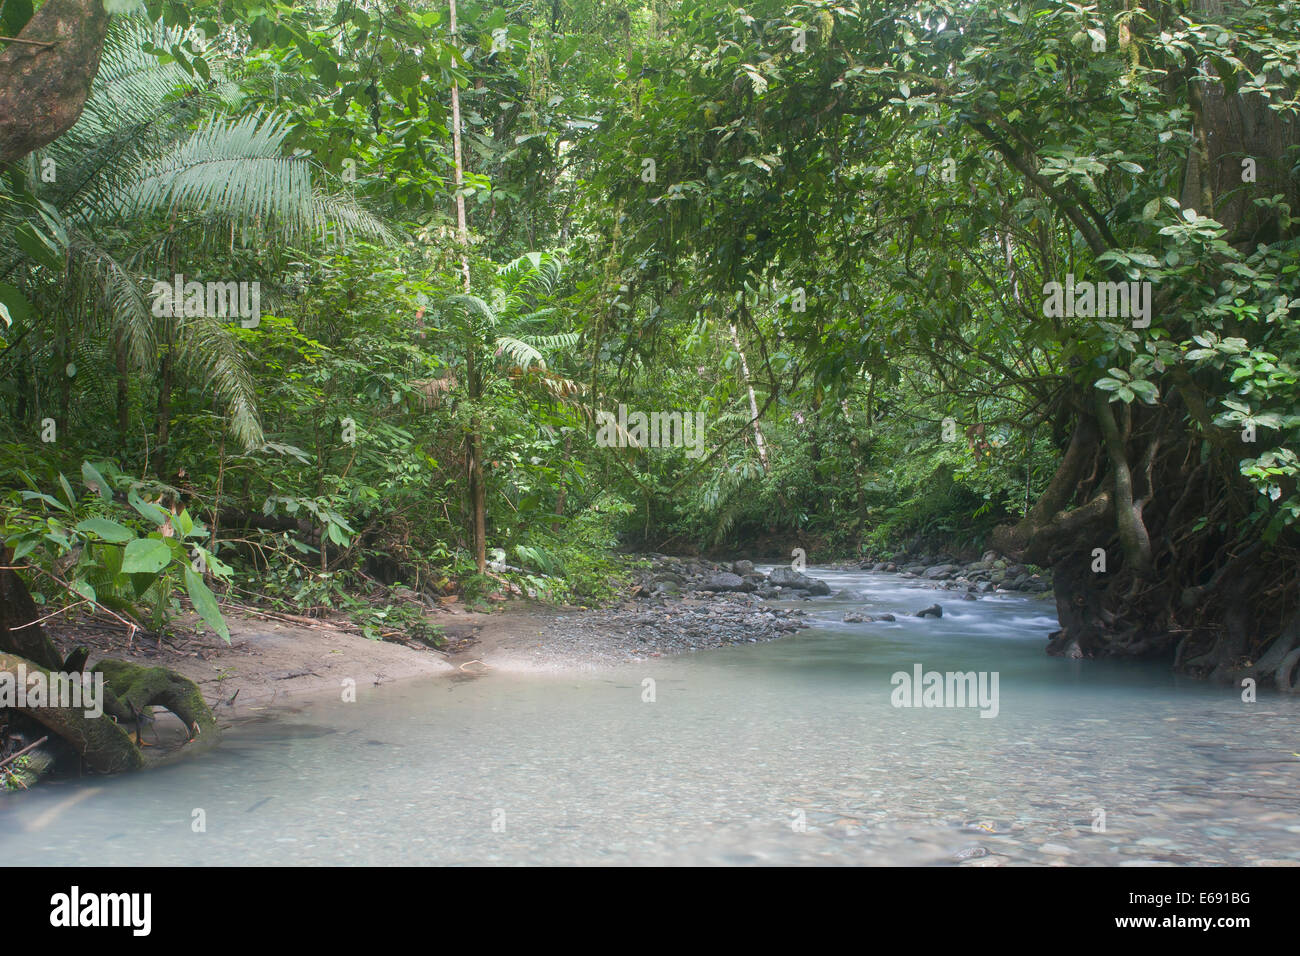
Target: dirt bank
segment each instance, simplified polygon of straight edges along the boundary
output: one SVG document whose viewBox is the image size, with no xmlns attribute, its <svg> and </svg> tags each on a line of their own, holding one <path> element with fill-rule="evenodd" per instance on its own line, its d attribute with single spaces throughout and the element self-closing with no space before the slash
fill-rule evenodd
<svg viewBox="0 0 1300 956">
<path fill-rule="evenodd" d="M 90 624 L 46 626 L 52 638 L 63 653 L 80 644 L 90 648 L 90 664 L 107 657 L 174 669 L 197 683 L 219 720 L 239 719 L 288 703 L 292 698 L 341 692 L 348 678 L 360 686 L 382 684 L 409 678 L 451 673 L 454 669 L 444 654 L 434 650 L 367 639 L 351 629 L 326 624 L 305 626 L 232 612 L 226 616 L 232 637 L 229 645 L 210 632 L 196 634 L 181 621 L 173 634 L 159 639 L 152 636 L 139 637 L 128 643 L 124 632 L 107 630 Z"/>
</svg>

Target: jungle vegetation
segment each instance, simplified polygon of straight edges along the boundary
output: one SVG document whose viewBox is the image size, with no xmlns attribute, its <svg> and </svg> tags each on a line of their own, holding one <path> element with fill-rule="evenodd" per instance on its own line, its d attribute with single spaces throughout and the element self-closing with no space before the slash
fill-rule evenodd
<svg viewBox="0 0 1300 956">
<path fill-rule="evenodd" d="M 185 610 L 224 634 L 223 603 L 350 611 L 374 635 L 402 619 L 385 595 L 391 585 L 474 600 L 513 589 L 548 601 L 597 602 L 615 594 L 630 553 L 656 550 L 778 557 L 801 545 L 814 561 L 886 555 L 919 541 L 954 549 L 991 548 L 1053 570 L 1060 627 L 1052 651 L 1165 660 L 1185 672 L 1222 679 L 1290 673 L 1300 652 L 1297 546 L 1300 317 L 1300 4 L 1289 0 L 919 0 L 593 0 L 264 2 L 260 0 L 3 0 L 0 24 L 0 516 L 4 537 L 0 653 L 55 671 L 65 664 L 32 621 L 68 607 L 108 615 L 113 627 L 159 629 Z M 597 421 L 616 408 L 704 415 L 704 451 L 601 442 Z M 187 695 L 172 679 L 121 672 L 109 680 L 124 713 Z M 87 748 L 107 767 L 141 761 L 126 732 Z"/>
</svg>

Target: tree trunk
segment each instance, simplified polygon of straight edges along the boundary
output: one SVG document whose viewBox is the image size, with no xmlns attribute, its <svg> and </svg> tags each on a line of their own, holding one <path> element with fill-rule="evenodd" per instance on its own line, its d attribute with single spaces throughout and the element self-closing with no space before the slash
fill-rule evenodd
<svg viewBox="0 0 1300 956">
<path fill-rule="evenodd" d="M 19 38 L 0 54 L 0 165 L 16 161 L 50 142 L 72 127 L 80 116 L 98 70 L 109 19 L 102 0 L 47 0 L 21 31 Z"/>
<path fill-rule="evenodd" d="M 769 470 L 767 453 L 759 421 L 759 411 L 754 390 L 751 383 L 747 359 L 741 344 L 737 329 L 733 322 L 728 326 L 733 344 L 737 351 L 741 365 L 743 383 L 747 391 L 751 412 L 751 423 L 755 441 L 755 445 L 762 469 L 765 473 Z"/>
<path fill-rule="evenodd" d="M 106 659 L 93 669 L 104 676 L 104 712 L 102 716 L 88 717 L 83 709 L 46 706 L 14 708 L 38 722 L 71 746 L 94 771 L 110 773 L 160 765 L 183 753 L 187 755 L 215 745 L 220 739 L 218 724 L 195 683 L 171 670 Z M 11 568 L 11 553 L 6 548 L 0 551 L 4 567 L 0 569 L 0 671 L 17 676 L 43 674 L 49 688 L 54 673 L 80 672 L 81 664 L 73 664 L 75 653 L 66 663 L 38 623 L 39 613 L 22 579 Z M 192 745 L 157 758 L 147 758 L 121 724 L 151 706 L 162 706 L 177 716 L 187 728 Z"/>
<path fill-rule="evenodd" d="M 476 414 L 471 424 L 468 444 L 467 469 L 473 528 L 473 544 L 477 569 L 480 574 L 486 572 L 485 494 L 482 464 L 482 438 Z M 451 94 L 455 200 L 457 219 L 457 236 L 460 252 L 463 289 L 467 295 L 472 287 L 468 254 L 469 247 L 465 203 L 462 190 L 463 178 L 461 119 L 458 84 L 453 82 Z M 471 400 L 477 402 L 480 397 L 473 352 L 477 347 L 477 336 L 471 336 L 467 346 L 467 382 Z M 456 0 L 449 0 L 450 28 L 453 44 L 458 32 Z"/>
</svg>

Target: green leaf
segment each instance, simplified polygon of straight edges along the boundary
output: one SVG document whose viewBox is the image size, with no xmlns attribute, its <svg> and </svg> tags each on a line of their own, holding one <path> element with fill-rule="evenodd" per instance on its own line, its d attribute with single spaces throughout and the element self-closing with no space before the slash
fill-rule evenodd
<svg viewBox="0 0 1300 956">
<path fill-rule="evenodd" d="M 58 479 L 59 485 L 65 496 L 64 498 L 70 509 L 75 508 L 78 500 L 76 495 L 66 478 L 60 473 Z"/>
<path fill-rule="evenodd" d="M 204 582 L 201 576 L 186 566 L 184 573 L 186 589 L 192 604 L 202 620 L 207 624 L 229 644 L 230 636 L 228 628 L 221 614 L 214 595 Z"/>
<path fill-rule="evenodd" d="M 16 287 L 4 282 L 0 282 L 0 317 L 6 326 L 10 326 L 14 320 L 22 320 L 27 318 L 31 315 L 32 309 L 30 304 L 26 298 Z"/>
<path fill-rule="evenodd" d="M 65 513 L 70 513 L 69 509 L 66 505 L 49 495 L 39 492 L 23 490 L 20 494 L 24 500 L 39 500 Z"/>
<path fill-rule="evenodd" d="M 107 499 L 112 497 L 111 486 L 99 471 L 90 462 L 82 462 L 82 474 L 83 480 L 88 488 L 99 493 L 101 497 Z"/>
<path fill-rule="evenodd" d="M 170 516 L 168 512 L 156 504 L 145 501 L 133 488 L 128 493 L 128 503 L 145 518 L 156 525 L 161 526 L 166 524 Z"/>
<path fill-rule="evenodd" d="M 1129 382 L 1128 387 L 1136 394 L 1149 404 L 1155 404 L 1158 397 L 1158 390 L 1154 384 L 1148 381 L 1142 380 L 1137 380 Z"/>
<path fill-rule="evenodd" d="M 98 598 L 95 590 L 89 582 L 82 580 L 77 580 L 70 583 L 71 590 L 92 602 L 92 604 L 97 603 Z"/>
<path fill-rule="evenodd" d="M 137 536 L 134 531 L 110 519 L 96 517 L 87 519 L 80 522 L 75 526 L 78 531 L 93 535 L 109 543 L 123 543 L 135 540 Z"/>
<path fill-rule="evenodd" d="M 28 554 L 40 543 L 41 537 L 38 535 L 23 537 L 13 548 L 11 560 L 15 562 L 19 561 Z"/>
<path fill-rule="evenodd" d="M 156 574 L 168 565 L 172 558 L 171 550 L 163 540 L 156 538 L 135 539 L 127 545 L 121 572 L 130 574 L 139 573 L 149 573 Z"/>
</svg>

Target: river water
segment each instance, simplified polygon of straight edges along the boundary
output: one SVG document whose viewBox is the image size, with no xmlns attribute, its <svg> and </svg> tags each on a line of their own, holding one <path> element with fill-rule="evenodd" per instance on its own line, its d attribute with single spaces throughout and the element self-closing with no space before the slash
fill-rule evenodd
<svg viewBox="0 0 1300 956">
<path fill-rule="evenodd" d="M 652 661 L 581 676 L 491 674 L 477 679 L 436 678 L 358 690 L 358 701 L 318 700 L 272 720 L 233 727 L 219 751 L 156 772 L 42 787 L 0 801 L 0 860 L 32 864 L 588 864 L 881 863 L 954 865 L 1027 864 L 1300 864 L 1300 700 L 1267 693 L 1246 704 L 1237 690 L 1174 678 L 1165 668 L 1053 659 L 1042 651 L 1056 620 L 1051 602 L 1010 594 L 967 602 L 891 575 L 809 569 L 838 593 L 806 603 L 818 626 L 778 641 Z M 923 671 L 997 673 L 997 709 L 894 706 L 895 673 L 913 674 L 917 664 Z M 894 612 L 897 623 L 844 624 L 843 613 L 867 604 L 867 613 Z M 902 618 L 937 600 L 945 606 L 942 620 Z"/>
</svg>

